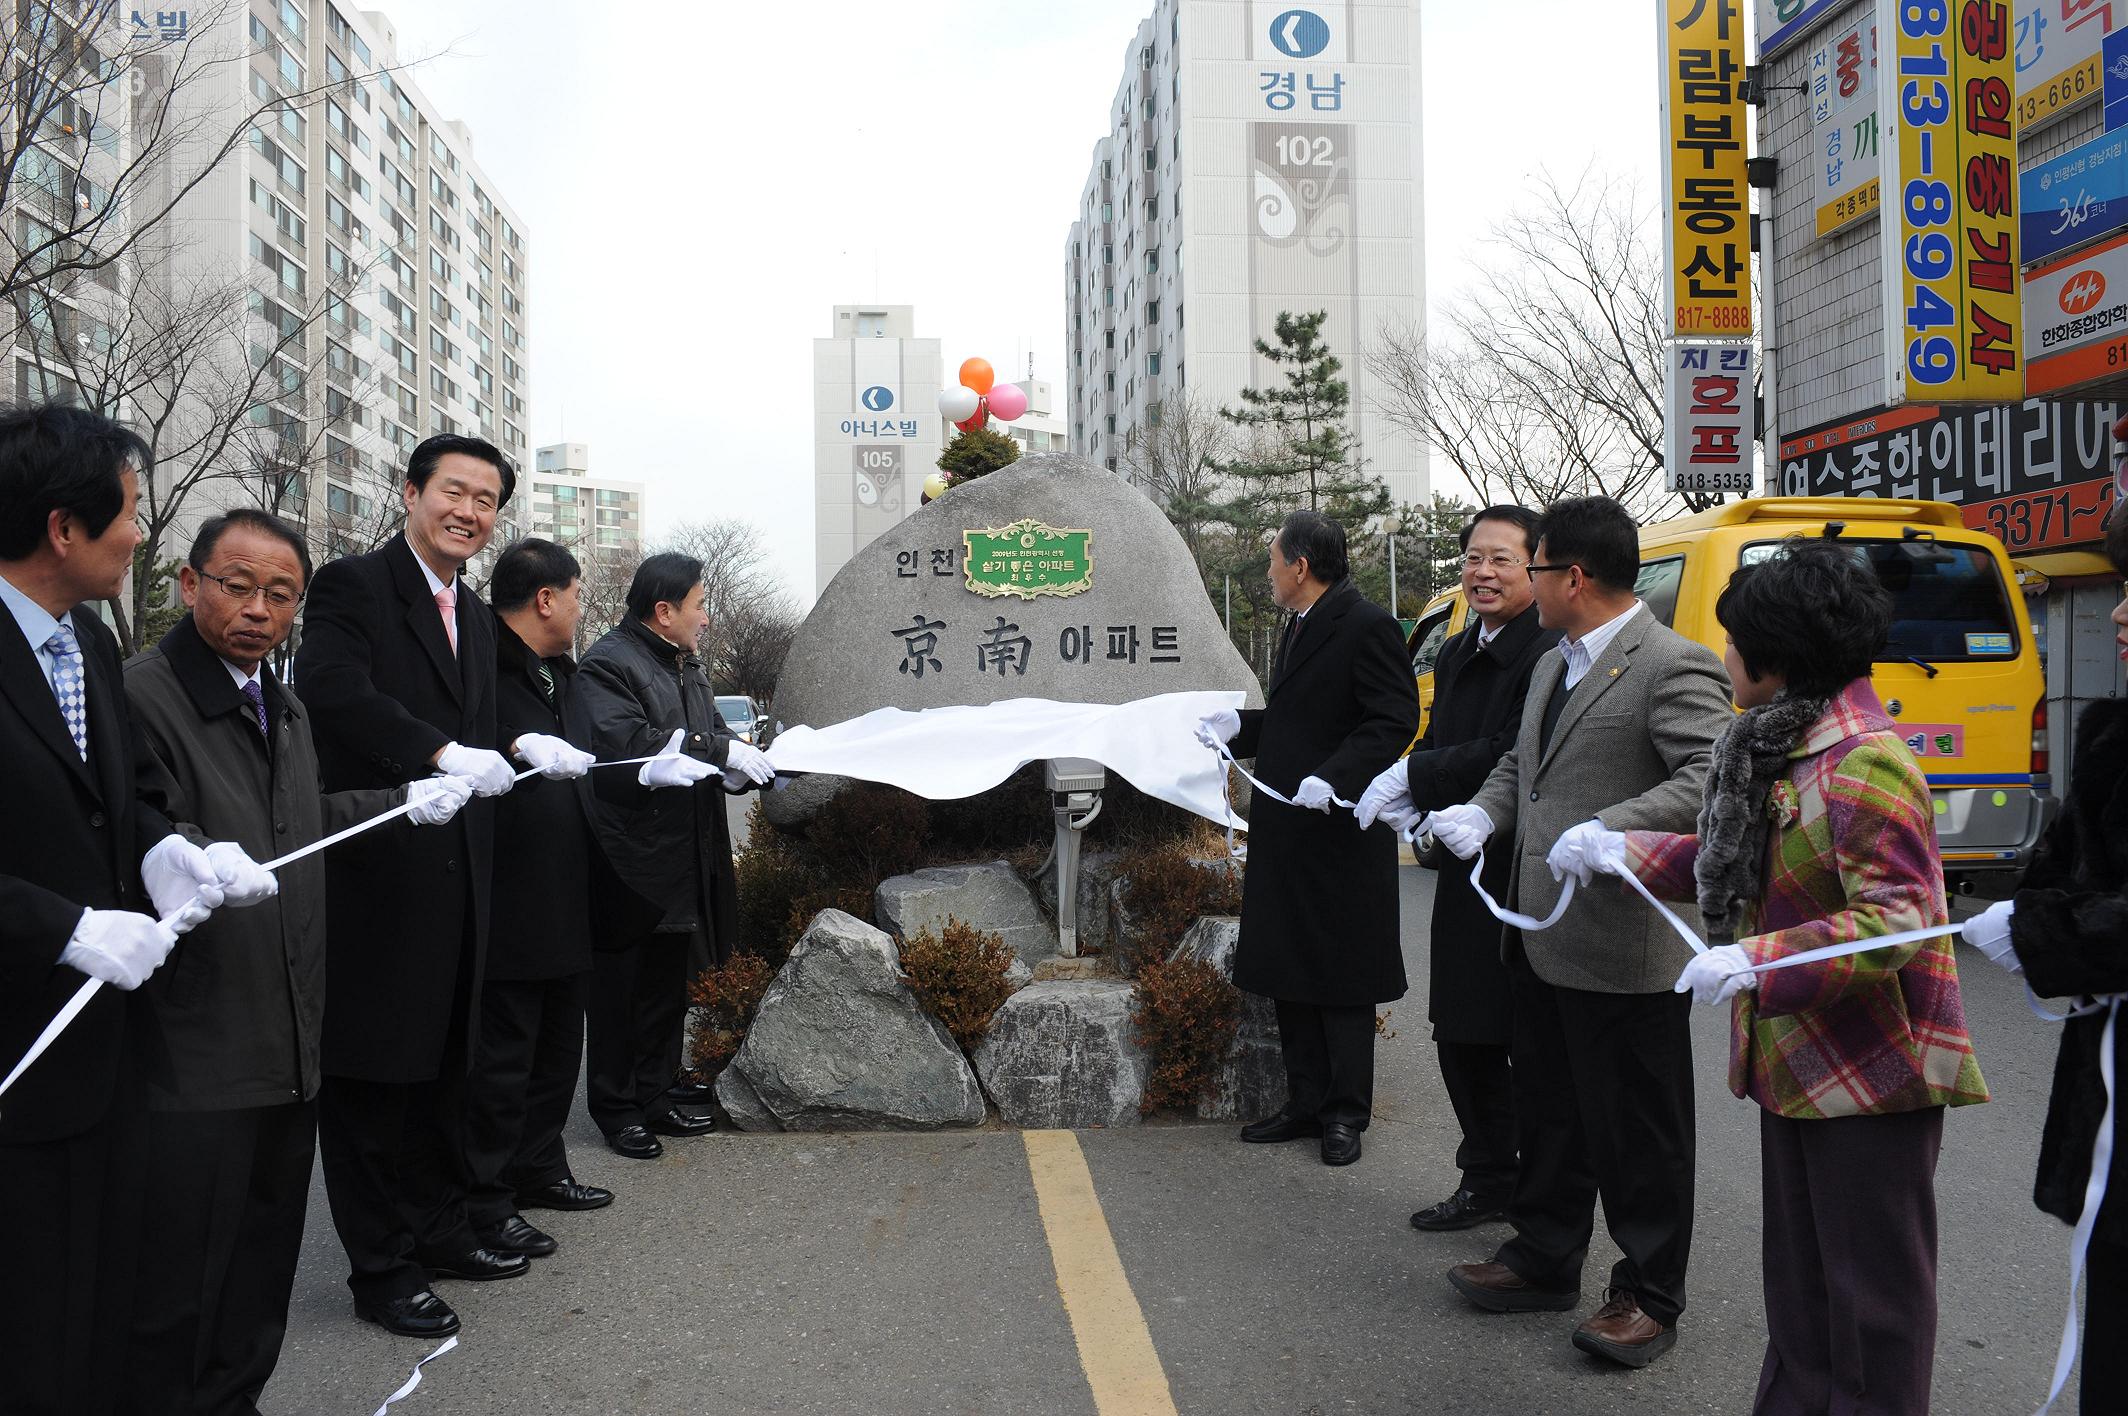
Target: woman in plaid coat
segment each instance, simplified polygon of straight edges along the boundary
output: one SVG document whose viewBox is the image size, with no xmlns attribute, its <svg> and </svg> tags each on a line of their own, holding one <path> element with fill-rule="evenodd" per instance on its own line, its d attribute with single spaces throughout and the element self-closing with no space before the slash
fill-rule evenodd
<svg viewBox="0 0 2128 1416">
<path fill-rule="evenodd" d="M 1718 741 L 1696 835 L 1631 832 L 1596 852 L 1666 897 L 1697 900 L 1714 946 L 1688 964 L 1677 986 L 1707 1004 L 1732 1001 L 1731 1091 L 1761 1106 L 1763 1277 L 1769 1336 L 1754 1408 L 1755 1413 L 1927 1412 L 1935 1338 L 1936 1218 L 1933 1183 L 1945 1108 L 1988 1099 L 1966 1032 L 1951 935 L 1755 975 L 1750 966 L 1827 945 L 1947 922 L 1928 785 L 1872 689 L 1868 673 L 1887 640 L 1892 604 L 1865 560 L 1831 542 L 1797 542 L 1774 559 L 1738 570 L 1715 607 L 1730 639 L 1726 660 L 1741 713 Z"/>
</svg>

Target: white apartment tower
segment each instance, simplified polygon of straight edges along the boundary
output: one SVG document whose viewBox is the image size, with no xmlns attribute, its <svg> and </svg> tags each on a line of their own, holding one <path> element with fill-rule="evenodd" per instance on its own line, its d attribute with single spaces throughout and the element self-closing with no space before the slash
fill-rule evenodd
<svg viewBox="0 0 2128 1416">
<path fill-rule="evenodd" d="M 923 482 L 935 471 L 945 428 L 937 407 L 942 375 L 940 340 L 916 337 L 913 305 L 848 305 L 834 307 L 829 337 L 814 340 L 816 593 L 821 592 L 860 548 L 920 506 Z"/>
<path fill-rule="evenodd" d="M 226 505 L 261 505 L 306 525 L 321 556 L 370 548 L 396 529 L 405 457 L 421 438 L 443 431 L 485 437 L 522 467 L 529 450 L 528 249 L 525 224 L 474 159 L 471 131 L 441 113 L 399 66 L 394 30 L 387 16 L 318 0 L 257 0 L 210 11 L 28 5 L 19 14 L 71 17 L 80 30 L 33 43 L 47 63 L 86 53 L 115 76 L 40 125 L 26 154 L 33 183 L 10 186 L 6 236 L 25 248 L 107 198 L 168 108 L 181 138 L 92 225 L 108 241 L 177 195 L 177 207 L 118 260 L 32 304 L 35 314 L 12 334 L 8 387 L 16 398 L 85 400 L 135 425 L 158 421 L 151 386 L 115 398 L 85 385 L 100 355 L 150 370 L 174 362 L 142 312 L 175 312 L 195 322 L 172 346 L 186 367 L 212 367 L 170 414 L 170 445 L 186 445 L 185 420 L 212 421 L 204 406 L 234 396 L 242 427 L 221 448 L 160 550 L 179 555 L 195 524 Z M 165 452 L 158 482 L 188 470 Z"/>
<path fill-rule="evenodd" d="M 624 565 L 630 574 L 642 557 L 645 498 L 643 483 L 593 477 L 586 443 L 562 443 L 538 447 L 534 467 L 521 475 L 516 496 L 505 514 L 510 517 L 511 537 L 536 536 L 554 541 L 588 564 L 594 556 L 608 565 Z"/>
<path fill-rule="evenodd" d="M 1352 398 L 1348 429 L 1397 502 L 1424 502 L 1429 484 L 1424 447 L 1374 412 L 1363 354 L 1385 329 L 1416 330 L 1424 320 L 1420 7 L 1411 0 L 1322 0 L 1298 9 L 1289 0 L 1160 0 L 1131 45 L 1066 245 L 1070 397 L 1065 411 L 1073 450 L 1127 474 L 1130 446 L 1185 394 L 1209 409 L 1235 405 L 1241 388 L 1278 382 L 1276 369 L 1253 353 L 1255 339 L 1269 340 L 1279 312 L 1327 311 L 1324 336 L 1341 361 Z"/>
</svg>

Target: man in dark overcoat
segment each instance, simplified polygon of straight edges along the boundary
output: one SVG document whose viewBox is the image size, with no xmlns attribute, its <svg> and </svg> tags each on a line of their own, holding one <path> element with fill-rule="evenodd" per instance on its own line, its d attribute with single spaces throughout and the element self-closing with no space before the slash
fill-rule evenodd
<svg viewBox="0 0 2128 1416">
<path fill-rule="evenodd" d="M 328 990 L 319 1121 L 321 1163 L 358 1316 L 399 1334 L 429 1338 L 456 1331 L 458 1316 L 430 1288 L 431 1277 L 488 1280 L 521 1276 L 530 1261 L 480 1246 L 468 1219 L 461 1161 L 465 1082 L 472 1056 L 491 905 L 493 807 L 476 799 L 451 825 L 418 833 L 388 827 L 359 836 L 327 853 L 329 912 Z M 509 791 L 516 773 L 497 745 L 494 615 L 459 575 L 463 564 L 485 547 L 516 479 L 501 451 L 479 439 L 438 434 L 415 447 L 403 488 L 407 527 L 380 550 L 323 566 L 311 587 L 294 677 L 311 715 L 326 789 L 385 788 L 441 771 L 473 778 L 482 797 Z M 510 746 L 533 767 L 567 771 L 566 744 L 530 734 Z"/>
<path fill-rule="evenodd" d="M 1469 800 L 1514 742 L 1533 668 L 1560 635 L 1541 626 L 1526 568 L 1534 553 L 1538 514 L 1525 506 L 1503 505 L 1482 510 L 1463 531 L 1462 589 L 1473 618 L 1442 647 L 1434 666 L 1435 695 L 1427 730 L 1405 760 L 1382 773 L 1361 800 L 1357 815 L 1363 828 L 1380 818 L 1399 830 L 1434 809 Z M 1450 854 L 1429 842 L 1428 864 L 1438 869 L 1430 927 L 1428 1008 L 1441 1076 L 1463 1135 L 1455 1158 L 1462 1176 L 1451 1196 L 1412 1215 L 1413 1226 L 1427 1230 L 1458 1230 L 1501 1217 L 1516 1176 L 1518 1150 L 1511 1090 L 1509 977 L 1500 957 L 1501 928 Z M 1507 890 L 1511 860 L 1487 860 L 1483 882 L 1496 900 Z"/>
<path fill-rule="evenodd" d="M 1337 799 L 1350 803 L 1413 741 L 1419 717 L 1417 690 L 1395 618 L 1363 597 L 1349 577 L 1345 530 L 1316 511 L 1289 515 L 1272 545 L 1268 571 L 1276 603 L 1292 612 L 1261 709 L 1214 713 L 1198 729 L 1201 739 L 1228 741 L 1236 758 L 1255 757 L 1257 777 L 1295 804 L 1283 805 L 1258 794 L 1250 809 L 1249 857 L 1234 972 L 1235 985 L 1274 1000 L 1288 1085 L 1287 1107 L 1242 1129 L 1245 1142 L 1279 1142 L 1320 1135 L 1323 1163 L 1340 1166 L 1357 1160 L 1371 1112 L 1376 1004 L 1400 999 L 1407 987 L 1399 936 L 1396 838 L 1391 830 L 1363 830 Z"/>
<path fill-rule="evenodd" d="M 590 834 L 585 799 L 590 782 L 531 778 L 496 803 L 496 885 L 476 1063 L 470 1082 L 466 1135 L 470 1217 L 485 1248 L 540 1257 L 555 1252 L 557 1242 L 524 1219 L 521 1207 L 587 1211 L 611 1203 L 611 1191 L 574 1180 L 562 1135 L 575 1092 L 583 1045 L 585 1001 L 592 962 L 591 870 L 598 853 Z M 588 740 L 573 698 L 574 660 L 570 654 L 582 613 L 580 565 L 567 549 L 540 537 L 515 541 L 498 560 L 488 589 L 497 620 L 497 703 L 502 739 L 538 732 L 579 744 Z"/>
<path fill-rule="evenodd" d="M 648 556 L 632 578 L 625 617 L 584 654 L 576 686 L 591 748 L 605 761 L 665 753 L 679 733 L 678 757 L 722 769 L 685 782 L 612 770 L 594 778 L 593 830 L 621 888 L 605 900 L 587 1014 L 587 1106 L 612 1150 L 631 1159 L 653 1159 L 663 1153 L 658 1136 L 692 1137 L 714 1130 L 713 1116 L 678 1111 L 667 1091 L 681 1062 L 689 958 L 728 959 L 736 936 L 736 892 L 724 792 L 774 780 L 765 754 L 736 738 L 722 722 L 697 645 L 708 624 L 702 562 L 676 552 Z"/>
<path fill-rule="evenodd" d="M 138 995 L 146 1108 L 125 1150 L 140 1173 L 153 1177 L 143 1208 L 145 1235 L 133 1273 L 134 1315 L 126 1370 L 127 1412 L 252 1412 L 279 1358 L 310 1190 L 326 971 L 325 855 L 315 854 L 277 869 L 278 895 L 249 910 L 221 911 L 194 931 Z M 268 659 L 289 636 L 311 569 L 302 531 L 262 510 L 237 509 L 204 523 L 179 574 L 186 615 L 125 669 L 125 690 L 148 751 L 137 767 L 141 793 L 193 841 L 232 840 L 257 859 L 271 859 L 419 797 L 412 824 L 442 825 L 472 796 L 466 779 L 438 777 L 395 788 L 322 795 L 308 713 L 275 674 Z"/>
</svg>

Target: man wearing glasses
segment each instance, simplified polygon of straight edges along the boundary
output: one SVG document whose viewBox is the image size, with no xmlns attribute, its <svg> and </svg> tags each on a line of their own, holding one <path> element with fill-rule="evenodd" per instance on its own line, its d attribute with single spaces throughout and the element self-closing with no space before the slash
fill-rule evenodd
<svg viewBox="0 0 2128 1416">
<path fill-rule="evenodd" d="M 1527 567 L 1542 625 L 1563 632 L 1559 648 L 1534 669 L 1515 743 L 1470 803 L 1437 809 L 1426 822 L 1443 846 L 1467 860 L 1487 844 L 1510 861 L 1509 907 L 1541 918 L 1551 912 L 1570 873 L 1583 887 L 1560 922 L 1542 931 L 1504 930 L 1503 957 L 1510 976 L 1513 1094 L 1522 1154 L 1505 1216 L 1516 1232 L 1489 1261 L 1455 1265 L 1449 1282 L 1474 1305 L 1493 1311 L 1567 1311 L 1576 1307 L 1599 1194 L 1609 1232 L 1621 1250 L 1600 1307 L 1572 1334 L 1574 1347 L 1631 1367 L 1642 1367 L 1673 1346 L 1682 1307 L 1694 1202 L 1694 1110 L 1688 996 L 1671 991 L 1682 949 L 1655 912 L 1619 888 L 1590 888 L 1590 852 L 1617 830 L 1693 831 L 1716 736 L 1730 720 L 1730 682 L 1719 658 L 1661 623 L 1637 600 L 1638 532 L 1630 513 L 1607 497 L 1554 502 L 1540 519 L 1537 558 Z"/>
<path fill-rule="evenodd" d="M 1435 697 L 1428 729 L 1406 758 L 1382 772 L 1359 800 L 1358 819 L 1363 830 L 1378 818 L 1401 830 L 1427 812 L 1470 800 L 1515 741 L 1534 666 L 1559 639 L 1559 631 L 1541 626 L 1527 569 L 1536 549 L 1538 514 L 1525 506 L 1500 504 L 1481 511 L 1463 531 L 1462 589 L 1474 619 L 1442 647 L 1435 668 Z M 1461 1180 L 1449 1197 L 1412 1215 L 1412 1225 L 1425 1231 L 1461 1230 L 1501 1217 L 1516 1179 L 1518 1146 L 1511 1089 L 1509 979 L 1500 952 L 1501 926 L 1485 908 L 1465 871 L 1436 845 L 1426 863 L 1441 868 L 1436 882 L 1429 938 L 1429 1013 L 1441 1076 L 1463 1136 L 1456 1155 Z M 1508 893 L 1511 855 L 1502 851 L 1486 862 L 1483 885 L 1497 900 Z"/>
<path fill-rule="evenodd" d="M 278 896 L 253 909 L 218 913 L 188 937 L 140 992 L 146 1113 L 137 1124 L 130 1155 L 149 1183 L 136 1269 L 126 1411 L 252 1410 L 277 1361 L 305 1218 L 315 1140 L 326 966 L 325 858 L 314 856 L 280 867 Z M 473 793 L 468 778 L 428 777 L 404 787 L 323 795 L 308 714 L 268 662 L 290 633 L 311 569 L 301 531 L 264 511 L 239 509 L 211 519 L 199 531 L 178 581 L 187 614 L 125 669 L 125 691 L 148 750 L 137 768 L 141 794 L 189 837 L 236 843 L 254 859 L 268 860 L 416 797 L 415 825 L 443 825 Z"/>
</svg>

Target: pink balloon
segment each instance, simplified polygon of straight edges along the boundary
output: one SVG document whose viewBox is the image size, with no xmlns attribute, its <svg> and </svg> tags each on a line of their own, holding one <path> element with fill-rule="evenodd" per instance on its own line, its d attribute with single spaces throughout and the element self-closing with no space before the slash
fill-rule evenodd
<svg viewBox="0 0 2128 1416">
<path fill-rule="evenodd" d="M 1010 422 L 1016 420 L 1027 412 L 1029 405 L 1027 393 L 1017 386 L 1010 384 L 995 384 L 987 397 L 990 413 L 1001 421 Z"/>
</svg>

